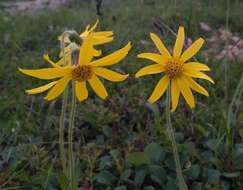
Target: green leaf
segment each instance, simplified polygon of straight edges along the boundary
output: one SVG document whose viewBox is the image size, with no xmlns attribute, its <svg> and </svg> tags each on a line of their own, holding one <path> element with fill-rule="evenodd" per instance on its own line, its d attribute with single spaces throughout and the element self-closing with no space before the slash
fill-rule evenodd
<svg viewBox="0 0 243 190">
<path fill-rule="evenodd" d="M 153 162 L 159 162 L 162 155 L 163 151 L 162 147 L 157 143 L 152 143 L 146 146 L 144 152 L 145 150 L 145 152 L 151 160 Z"/>
<path fill-rule="evenodd" d="M 238 117 L 239 123 L 242 127 L 243 125 L 243 112 L 241 112 Z"/>
<path fill-rule="evenodd" d="M 69 180 L 68 179 L 63 172 L 59 172 L 61 173 L 58 173 L 58 181 L 61 187 L 61 189 L 66 190 L 68 188 Z"/>
<path fill-rule="evenodd" d="M 217 146 L 219 142 L 219 140 L 217 139 L 209 139 L 206 143 L 206 144 L 208 147 L 209 148 L 212 150 L 216 151 L 217 150 Z"/>
<path fill-rule="evenodd" d="M 239 129 L 239 135 L 241 138 L 242 140 L 243 138 L 243 129 L 241 129 L 243 128 Z"/>
<path fill-rule="evenodd" d="M 231 173 L 227 172 L 223 172 L 222 175 L 227 178 L 236 178 L 240 176 L 240 172 L 233 172 Z"/>
<path fill-rule="evenodd" d="M 128 169 L 126 170 L 121 174 L 120 179 L 122 181 L 127 181 L 131 175 L 132 171 L 131 169 Z"/>
<path fill-rule="evenodd" d="M 145 186 L 143 190 L 154 190 L 156 189 L 152 186 L 146 186 L 146 188 Z"/>
<path fill-rule="evenodd" d="M 121 186 L 114 188 L 114 190 L 127 190 L 127 187 L 125 186 Z"/>
<path fill-rule="evenodd" d="M 166 181 L 166 173 L 164 169 L 162 168 L 157 168 L 157 169 L 153 171 L 150 175 L 150 177 L 153 181 L 157 183 L 162 187 L 163 185 Z"/>
<path fill-rule="evenodd" d="M 168 177 L 168 180 L 166 184 L 166 188 L 164 189 L 169 190 L 177 190 L 178 188 L 177 187 L 177 183 L 176 178 L 174 179 L 170 177 Z"/>
<path fill-rule="evenodd" d="M 240 154 L 239 154 L 235 156 L 234 156 L 233 160 L 233 164 L 236 169 L 243 170 L 243 153 L 242 153 Z"/>
<path fill-rule="evenodd" d="M 114 149 L 109 152 L 111 156 L 117 158 L 115 157 L 120 157 L 121 155 L 120 151 L 118 149 Z"/>
<path fill-rule="evenodd" d="M 223 180 L 220 181 L 221 184 L 220 187 L 221 185 L 220 190 L 227 190 L 231 189 L 230 186 L 231 188 L 231 183 L 230 185 L 229 181 Z"/>
<path fill-rule="evenodd" d="M 114 181 L 114 180 L 117 178 L 110 173 L 111 172 L 104 170 L 106 171 L 101 171 L 96 177 L 97 182 L 108 185 L 111 185 Z"/>
<path fill-rule="evenodd" d="M 112 128 L 108 126 L 104 126 L 102 127 L 103 133 L 104 133 L 106 137 L 111 137 L 112 133 Z"/>
<path fill-rule="evenodd" d="M 106 169 L 104 168 L 108 167 L 112 166 L 112 162 L 110 157 L 108 156 L 104 156 L 100 158 L 99 167 L 101 169 Z"/>
<path fill-rule="evenodd" d="M 193 183 L 191 189 L 194 190 L 202 190 L 202 183 L 194 182 Z"/>
<path fill-rule="evenodd" d="M 197 179 L 199 177 L 201 170 L 199 165 L 192 165 L 190 169 L 187 169 L 189 170 L 185 172 L 185 174 L 193 178 L 193 179 Z"/>
<path fill-rule="evenodd" d="M 135 180 L 134 180 L 136 184 L 141 185 L 142 185 L 146 176 L 146 170 L 144 169 L 140 169 L 136 171 L 135 176 Z"/>
<path fill-rule="evenodd" d="M 220 178 L 221 173 L 220 172 L 220 171 L 213 169 L 208 169 L 207 172 L 207 179 L 208 183 L 213 184 L 218 182 Z"/>
<path fill-rule="evenodd" d="M 147 154 L 143 152 L 132 152 L 134 153 L 129 153 L 126 158 L 127 158 L 127 160 L 131 163 L 136 166 L 139 166 L 143 164 L 149 164 L 150 162 L 150 160 Z"/>
</svg>

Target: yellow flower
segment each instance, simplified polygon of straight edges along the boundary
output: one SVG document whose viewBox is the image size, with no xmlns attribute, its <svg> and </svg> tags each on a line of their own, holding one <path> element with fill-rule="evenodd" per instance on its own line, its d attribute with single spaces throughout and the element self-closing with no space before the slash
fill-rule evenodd
<svg viewBox="0 0 243 190">
<path fill-rule="evenodd" d="M 99 21 L 98 19 L 95 24 L 90 28 L 90 25 L 87 26 L 84 32 L 80 34 L 80 37 L 84 40 L 87 36 L 91 36 L 94 45 L 99 45 L 111 42 L 112 40 L 113 42 L 113 32 L 111 31 L 104 31 L 94 32 L 94 31 L 98 25 Z"/>
<path fill-rule="evenodd" d="M 102 82 L 98 77 L 101 77 L 105 79 L 110 81 L 117 82 L 125 80 L 129 75 L 124 75 L 103 67 L 109 66 L 117 63 L 123 59 L 128 53 L 131 48 L 130 42 L 124 47 L 116 51 L 111 54 L 96 60 L 92 60 L 93 56 L 92 47 L 93 49 L 93 39 L 88 36 L 84 41 L 80 48 L 79 53 L 77 60 L 72 60 L 72 64 L 68 64 L 67 66 L 62 66 L 58 65 L 50 60 L 48 56 L 45 56 L 45 58 L 54 68 L 46 68 L 33 70 L 19 69 L 22 73 L 30 76 L 41 79 L 46 79 L 46 80 L 59 78 L 60 79 L 42 86 L 29 90 L 25 91 L 29 94 L 35 94 L 40 93 L 46 91 L 51 88 L 47 95 L 45 99 L 49 101 L 54 99 L 58 97 L 65 89 L 68 84 L 71 80 L 75 82 L 75 90 L 76 96 L 80 102 L 88 98 L 88 91 L 86 85 L 87 81 L 91 87 L 100 98 L 105 99 L 108 95 L 108 94 Z"/>
<path fill-rule="evenodd" d="M 91 25 L 87 25 L 85 31 L 80 34 L 80 38 L 84 41 L 87 37 L 88 36 L 90 37 L 92 42 L 94 46 L 104 44 L 113 41 L 113 32 L 111 31 L 101 31 L 97 32 L 93 31 L 97 28 L 99 21 L 98 19 L 95 24 L 91 27 L 89 26 Z M 71 36 L 68 35 L 64 36 L 64 43 L 69 44 L 65 49 L 65 53 L 69 53 L 68 52 L 76 49 L 78 45 L 72 42 L 71 43 L 70 37 Z M 94 56 L 100 56 L 101 54 L 101 50 L 99 50 L 93 49 L 93 52 Z M 58 40 L 62 41 L 62 36 L 59 36 Z M 62 57 L 62 52 L 60 52 L 60 57 Z"/>
<path fill-rule="evenodd" d="M 138 58 L 143 58 L 152 60 L 155 64 L 145 67 L 141 69 L 136 73 L 135 77 L 137 78 L 146 75 L 153 74 L 164 73 L 164 75 L 160 80 L 156 86 L 152 94 L 148 100 L 151 104 L 157 101 L 164 93 L 166 89 L 170 86 L 172 101 L 172 111 L 176 111 L 175 110 L 178 104 L 180 93 L 182 94 L 185 99 L 187 103 L 191 108 L 195 108 L 195 101 L 191 89 L 206 96 L 209 96 L 208 92 L 192 78 L 199 78 L 207 80 L 214 84 L 214 82 L 209 76 L 201 71 L 210 71 L 209 67 L 204 64 L 197 62 L 186 62 L 191 58 L 197 53 L 202 46 L 204 41 L 201 37 L 193 43 L 183 54 L 182 51 L 185 38 L 184 27 L 179 27 L 177 38 L 174 47 L 172 56 L 156 34 L 152 33 L 150 34 L 151 38 L 155 44 L 160 53 L 161 54 L 149 53 L 143 53 L 138 55 Z"/>
</svg>

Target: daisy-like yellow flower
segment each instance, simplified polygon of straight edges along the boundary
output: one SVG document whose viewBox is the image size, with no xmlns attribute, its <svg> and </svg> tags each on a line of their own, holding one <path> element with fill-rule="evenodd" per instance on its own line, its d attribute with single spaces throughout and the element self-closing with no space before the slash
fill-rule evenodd
<svg viewBox="0 0 243 190">
<path fill-rule="evenodd" d="M 97 20 L 95 24 L 93 26 L 87 25 L 85 31 L 80 34 L 80 39 L 85 40 L 88 35 L 90 39 L 91 37 L 91 40 L 94 46 L 108 43 L 114 40 L 112 31 L 100 31 L 96 32 L 95 30 L 97 27 L 99 23 L 99 20 Z M 71 36 L 67 35 L 65 36 L 64 37 L 64 42 L 65 44 L 69 44 L 65 49 L 65 53 L 67 53 L 67 59 L 69 59 L 68 54 L 69 51 L 76 50 L 78 46 L 78 45 L 72 42 L 71 43 L 70 37 Z M 100 56 L 102 52 L 99 50 L 93 49 L 93 52 L 94 56 Z M 60 41 L 62 40 L 62 36 L 59 36 L 58 40 Z M 62 57 L 62 53 L 64 52 L 60 52 L 60 57 Z"/>
<path fill-rule="evenodd" d="M 141 69 L 136 73 L 135 77 L 137 78 L 146 75 L 164 73 L 163 77 L 159 81 L 151 95 L 148 100 L 151 104 L 152 103 L 156 102 L 164 93 L 169 86 L 170 86 L 172 101 L 172 110 L 170 111 L 174 111 L 177 107 L 180 95 L 181 94 L 185 99 L 187 103 L 191 108 L 195 108 L 195 100 L 191 90 L 193 90 L 206 96 L 209 96 L 208 92 L 192 78 L 198 78 L 207 80 L 214 84 L 214 81 L 207 75 L 202 71 L 210 71 L 209 67 L 204 64 L 197 62 L 188 62 L 199 50 L 203 46 L 204 40 L 200 38 L 194 42 L 191 46 L 182 53 L 185 37 L 184 27 L 179 27 L 176 41 L 174 47 L 172 56 L 169 52 L 163 43 L 156 34 L 152 33 L 150 35 L 152 40 L 155 44 L 160 54 L 150 53 L 143 53 L 138 55 L 138 58 L 143 58 L 151 60 L 156 63 L 145 67 Z"/>
<path fill-rule="evenodd" d="M 112 40 L 113 42 L 113 32 L 111 31 L 101 31 L 97 32 L 93 31 L 97 28 L 99 21 L 98 19 L 95 24 L 91 27 L 90 26 L 90 25 L 87 26 L 84 32 L 80 34 L 80 36 L 83 40 L 84 39 L 88 36 L 91 36 L 92 40 L 94 45 L 99 45 L 111 42 Z"/>
<path fill-rule="evenodd" d="M 128 53 L 131 48 L 131 44 L 130 42 L 124 47 L 118 50 L 111 54 L 96 60 L 92 60 L 93 58 L 93 40 L 92 36 L 87 36 L 80 48 L 79 53 L 77 59 L 72 59 L 71 64 L 64 66 L 58 65 L 50 60 L 48 56 L 45 56 L 45 58 L 54 68 L 48 68 L 32 70 L 22 69 L 19 68 L 20 72 L 33 77 L 46 80 L 60 78 L 57 80 L 49 83 L 43 86 L 29 90 L 25 90 L 29 94 L 35 94 L 44 92 L 51 88 L 47 95 L 45 99 L 49 101 L 54 99 L 58 97 L 63 92 L 70 81 L 75 81 L 75 93 L 78 100 L 82 101 L 88 98 L 88 91 L 86 85 L 88 81 L 91 87 L 98 96 L 103 99 L 107 98 L 108 94 L 103 84 L 99 78 L 100 77 L 110 81 L 117 82 L 125 80 L 129 75 L 124 75 L 103 67 L 109 66 L 117 63 L 123 59 Z"/>
</svg>

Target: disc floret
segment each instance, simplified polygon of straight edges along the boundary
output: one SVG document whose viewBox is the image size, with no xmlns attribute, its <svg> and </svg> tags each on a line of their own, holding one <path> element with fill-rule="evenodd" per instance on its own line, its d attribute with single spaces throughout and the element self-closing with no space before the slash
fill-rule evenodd
<svg viewBox="0 0 243 190">
<path fill-rule="evenodd" d="M 87 65 L 79 65 L 77 66 L 73 69 L 71 73 L 72 77 L 73 80 L 78 81 L 85 81 L 89 79 L 91 79 L 91 78 L 93 74 L 93 68 L 91 66 Z"/>
<path fill-rule="evenodd" d="M 173 58 L 169 60 L 165 65 L 165 71 L 169 77 L 171 79 L 177 76 L 181 73 L 182 73 L 183 66 L 183 62 L 178 59 L 175 59 Z"/>
</svg>

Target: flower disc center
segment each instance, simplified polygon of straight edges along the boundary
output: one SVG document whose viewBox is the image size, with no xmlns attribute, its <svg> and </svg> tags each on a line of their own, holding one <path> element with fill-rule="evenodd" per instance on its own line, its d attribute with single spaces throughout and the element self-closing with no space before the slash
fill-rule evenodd
<svg viewBox="0 0 243 190">
<path fill-rule="evenodd" d="M 180 62 L 182 61 L 171 59 L 173 60 L 168 61 L 165 66 L 165 71 L 168 75 L 170 79 L 171 79 L 178 75 L 182 72 L 183 62 Z"/>
<path fill-rule="evenodd" d="M 93 74 L 93 70 L 91 66 L 85 65 L 80 66 L 80 65 L 76 67 L 72 70 L 72 76 L 73 80 L 80 81 L 85 81 L 91 78 Z"/>
</svg>

